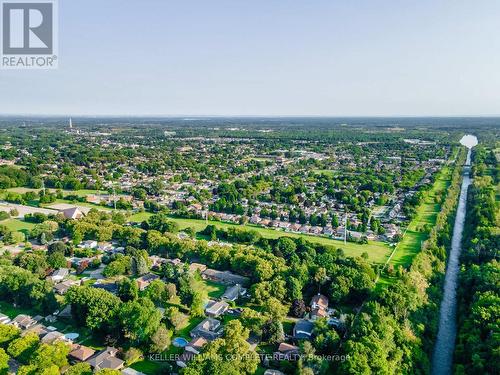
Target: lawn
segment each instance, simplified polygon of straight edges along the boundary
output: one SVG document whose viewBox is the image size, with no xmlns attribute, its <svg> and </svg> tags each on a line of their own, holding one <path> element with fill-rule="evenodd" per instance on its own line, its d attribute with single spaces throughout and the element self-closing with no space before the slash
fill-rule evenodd
<svg viewBox="0 0 500 375">
<path fill-rule="evenodd" d="M 14 231 L 19 231 L 25 233 L 23 234 L 28 234 L 28 233 L 35 225 L 35 224 L 23 221 L 24 220 L 16 219 L 8 219 L 1 222 L 0 223 L 1 225 L 5 225 L 9 230 Z"/>
<path fill-rule="evenodd" d="M 334 170 L 326 169 L 314 169 L 313 171 L 315 174 L 324 175 L 329 177 L 333 177 L 335 173 L 335 171 Z"/>
<path fill-rule="evenodd" d="M 137 371 L 150 375 L 161 374 L 165 374 L 168 373 L 163 371 L 163 367 L 165 367 L 165 365 L 160 362 L 151 361 L 151 360 L 144 359 L 144 360 L 133 363 L 130 367 Z"/>
<path fill-rule="evenodd" d="M 250 224 L 243 225 L 209 220 L 208 224 L 214 225 L 218 228 L 226 229 L 232 227 L 238 227 L 255 230 L 261 234 L 263 238 L 276 239 L 285 236 L 296 238 L 304 238 L 310 242 L 328 245 L 343 249 L 347 256 L 361 256 L 364 252 L 368 252 L 369 260 L 375 263 L 384 263 L 390 255 L 391 250 L 388 244 L 377 241 L 369 241 L 368 244 L 362 245 L 350 242 L 344 243 L 343 241 L 335 240 L 325 237 L 303 234 L 286 232 L 269 228 L 266 228 Z M 188 219 L 175 217 L 171 217 L 172 220 L 178 223 L 181 230 L 190 227 L 198 232 L 206 228 L 207 222 L 201 219 Z M 142 212 L 130 216 L 128 221 L 139 221 L 146 220 L 151 214 L 146 212 Z"/>
<path fill-rule="evenodd" d="M 145 212 L 140 212 L 133 214 L 132 215 L 128 217 L 128 221 L 135 222 L 141 222 L 146 220 L 154 214 L 147 212 L 143 211 Z"/>
<path fill-rule="evenodd" d="M 450 184 L 451 178 L 451 168 L 445 167 L 439 174 L 432 188 L 427 194 L 422 203 L 418 208 L 415 216 L 407 228 L 401 241 L 396 248 L 393 256 L 389 262 L 396 267 L 400 265 L 404 267 L 408 266 L 411 262 L 413 258 L 421 249 L 421 245 L 428 237 L 428 232 L 423 232 L 422 227 L 426 224 L 434 225 L 436 221 L 437 216 L 441 209 L 441 205 L 435 202 L 435 197 L 440 195 L 443 191 L 447 189 Z"/>
<path fill-rule="evenodd" d="M 77 195 L 81 197 L 94 194 L 110 194 L 106 191 L 104 190 L 98 191 L 100 190 L 81 189 L 79 190 L 62 190 L 64 196 L 65 195 Z M 14 188 L 9 188 L 5 190 L 18 193 L 23 194 L 30 191 L 38 192 L 40 189 L 27 188 L 23 187 L 18 187 Z M 49 192 L 56 192 L 56 189 L 47 188 L 46 190 Z"/>
<path fill-rule="evenodd" d="M 188 325 L 177 332 L 176 333 L 175 332 L 173 337 L 182 337 L 188 340 L 189 341 L 192 339 L 189 333 L 195 327 L 204 319 L 202 318 L 194 318 L 190 317 Z"/>
<path fill-rule="evenodd" d="M 206 285 L 205 290 L 206 290 L 209 297 L 214 299 L 218 299 L 219 298 L 224 294 L 226 287 L 225 285 L 220 284 L 209 281 L 204 281 L 205 287 Z"/>
<path fill-rule="evenodd" d="M 22 314 L 30 314 L 34 316 L 38 314 L 33 310 L 27 308 L 21 307 L 15 307 L 10 303 L 4 301 L 0 301 L 0 313 L 7 315 L 10 319 L 14 319 L 17 315 Z"/>
<path fill-rule="evenodd" d="M 49 203 L 40 205 L 40 207 L 50 208 L 54 205 L 60 203 L 64 203 L 77 207 L 81 207 L 94 208 L 101 211 L 108 211 L 108 212 L 113 210 L 114 209 L 110 207 L 106 207 L 99 205 L 98 205 L 91 203 L 85 202 L 73 201 L 62 199 L 57 199 L 53 202 Z"/>
</svg>

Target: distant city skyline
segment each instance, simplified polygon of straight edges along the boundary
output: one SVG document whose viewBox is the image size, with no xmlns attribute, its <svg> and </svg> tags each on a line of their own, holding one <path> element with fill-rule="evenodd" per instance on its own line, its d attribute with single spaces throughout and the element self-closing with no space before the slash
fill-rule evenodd
<svg viewBox="0 0 500 375">
<path fill-rule="evenodd" d="M 59 69 L 46 71 L 0 70 L 0 114 L 17 115 L 103 116 L 196 117 L 278 117 L 282 116 L 353 117 L 500 116 L 500 2 L 493 0 L 474 2 L 465 0 L 421 1 L 413 3 L 393 0 L 369 1 L 252 1 L 173 1 L 73 0 L 59 2 Z"/>
</svg>

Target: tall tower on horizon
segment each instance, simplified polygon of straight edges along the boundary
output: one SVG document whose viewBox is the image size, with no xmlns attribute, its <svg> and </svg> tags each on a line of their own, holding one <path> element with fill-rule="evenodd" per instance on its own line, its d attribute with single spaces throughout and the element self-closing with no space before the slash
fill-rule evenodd
<svg viewBox="0 0 500 375">
<path fill-rule="evenodd" d="M 72 129 L 73 128 L 72 119 L 71 117 L 69 120 L 69 129 Z"/>
</svg>

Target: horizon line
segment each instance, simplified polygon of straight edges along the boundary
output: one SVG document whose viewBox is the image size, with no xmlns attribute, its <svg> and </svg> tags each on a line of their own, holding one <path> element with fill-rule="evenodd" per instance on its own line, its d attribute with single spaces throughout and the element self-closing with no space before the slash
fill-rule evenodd
<svg viewBox="0 0 500 375">
<path fill-rule="evenodd" d="M 283 114 L 285 115 L 266 115 L 262 114 L 258 115 L 219 114 L 205 114 L 201 115 L 185 114 L 70 114 L 66 113 L 50 114 L 33 114 L 27 113 L 23 114 L 17 113 L 0 113 L 0 117 L 31 117 L 48 118 L 52 117 L 61 118 L 69 118 L 73 117 L 80 118 L 164 118 L 180 118 L 187 119 L 194 118 L 199 119 L 222 118 L 310 118 L 500 118 L 500 114 L 486 114 L 476 115 L 472 114 L 452 115 L 414 115 L 416 114 L 408 115 L 395 114 L 389 115 L 305 115 Z"/>
</svg>

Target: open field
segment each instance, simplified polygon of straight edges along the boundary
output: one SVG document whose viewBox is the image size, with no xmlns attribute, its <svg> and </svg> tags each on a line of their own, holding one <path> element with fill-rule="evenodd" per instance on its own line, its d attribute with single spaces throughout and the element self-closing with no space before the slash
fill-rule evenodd
<svg viewBox="0 0 500 375">
<path fill-rule="evenodd" d="M 419 231 L 426 224 L 434 225 L 436 221 L 437 216 L 441 209 L 441 205 L 435 202 L 435 197 L 438 196 L 449 186 L 451 177 L 451 170 L 448 166 L 441 171 L 432 188 L 425 197 L 423 202 L 418 208 L 415 216 L 409 225 L 400 243 L 398 244 L 390 263 L 396 267 L 400 265 L 405 267 L 409 265 L 416 254 L 420 251 L 422 242 L 428 238 L 428 233 Z"/>
<path fill-rule="evenodd" d="M 375 263 L 384 263 L 387 259 L 391 251 L 389 245 L 383 242 L 371 241 L 368 244 L 362 245 L 356 243 L 348 242 L 345 245 L 343 241 L 330 239 L 330 238 L 297 233 L 285 232 L 281 230 L 270 229 L 250 224 L 242 225 L 217 221 L 208 221 L 208 223 L 214 225 L 218 228 L 226 229 L 230 227 L 238 227 L 255 230 L 261 234 L 264 238 L 276 239 L 285 236 L 296 238 L 304 238 L 310 242 L 328 245 L 343 249 L 347 256 L 360 256 L 366 251 L 369 256 L 369 260 Z M 173 217 L 171 219 L 179 224 L 180 229 L 184 229 L 191 226 L 197 232 L 203 230 L 207 225 L 205 220 L 199 219 L 188 219 Z M 143 212 L 129 217 L 129 221 L 139 221 L 146 220 L 151 214 Z"/>
<path fill-rule="evenodd" d="M 108 192 L 104 190 L 97 190 L 81 189 L 79 190 L 62 190 L 63 194 L 66 195 L 70 195 L 85 196 L 93 194 L 108 194 Z M 5 190 L 13 192 L 23 194 L 30 191 L 39 192 L 41 189 L 28 188 L 24 187 L 18 187 L 14 188 L 9 188 Z M 57 189 L 55 189 L 47 188 L 46 191 L 51 192 L 56 192 Z"/>
<path fill-rule="evenodd" d="M 35 225 L 35 224 L 23 221 L 24 220 L 16 219 L 11 218 L 13 219 L 8 219 L 0 222 L 0 225 L 5 225 L 9 230 L 14 231 L 20 231 L 25 233 L 25 234 L 32 229 Z"/>
</svg>

